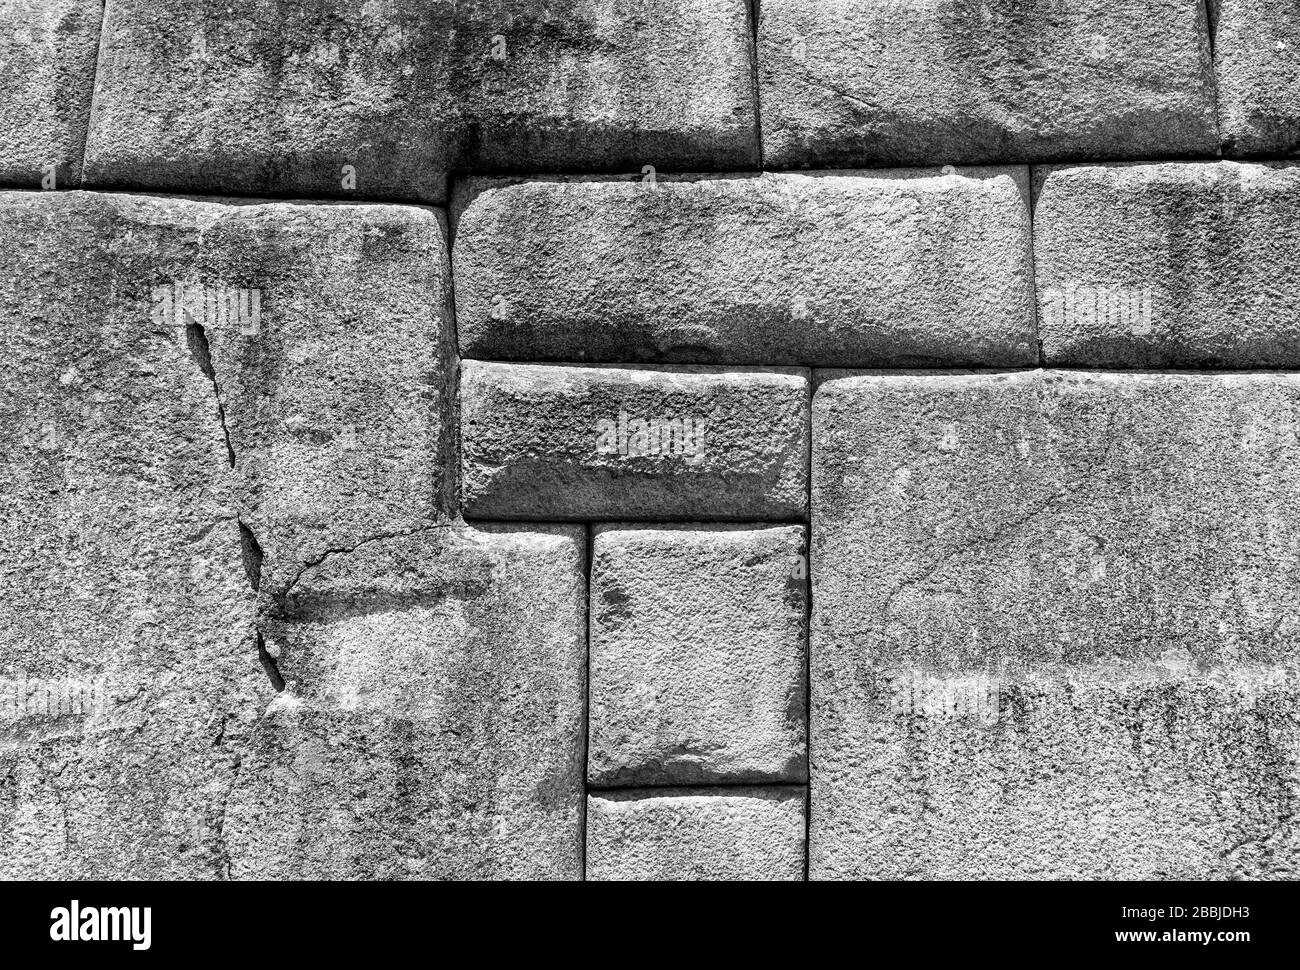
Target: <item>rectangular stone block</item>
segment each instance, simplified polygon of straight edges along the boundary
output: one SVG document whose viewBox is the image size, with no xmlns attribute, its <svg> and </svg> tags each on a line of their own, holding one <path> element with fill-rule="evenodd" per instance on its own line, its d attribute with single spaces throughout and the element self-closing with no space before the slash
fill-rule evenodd
<svg viewBox="0 0 1300 970">
<path fill-rule="evenodd" d="M 762 5 L 758 33 L 759 84 L 765 166 L 779 168 L 1012 162 L 1067 159 L 1133 158 L 1216 152 L 1215 104 L 1209 39 L 1202 0 L 989 0 L 979 3 L 954 3 L 947 0 L 785 0 Z"/>
<path fill-rule="evenodd" d="M 108 9 L 87 158 L 88 185 L 212 192 L 443 201 L 450 171 L 593 171 L 757 166 L 758 159 L 748 9 L 745 0 L 593 0 L 452 2 L 331 0 L 286 6 L 271 0 L 115 0 Z"/>
<path fill-rule="evenodd" d="M 273 690 L 259 663 L 254 627 L 255 593 L 245 570 L 236 482 L 213 385 L 184 344 L 151 323 L 148 295 L 154 272 L 180 260 L 177 239 L 149 232 L 147 214 L 163 207 L 153 200 L 106 200 L 76 192 L 4 192 L 0 194 L 0 477 L 0 854 L 0 879 L 216 879 L 225 876 L 224 799 L 238 771 L 244 744 Z"/>
<path fill-rule="evenodd" d="M 260 722 L 230 799 L 226 828 L 233 877 L 268 879 L 581 879 L 586 666 L 586 553 L 583 527 L 433 527 L 327 556 L 302 574 L 266 623 L 266 649 L 276 660 L 287 686 Z"/>
<path fill-rule="evenodd" d="M 78 262 L 66 265 L 79 327 L 119 322 L 154 341 L 167 342 L 202 377 L 225 438 L 224 456 L 239 476 L 239 520 L 245 530 L 251 569 L 274 591 L 328 550 L 350 547 L 376 536 L 409 531 L 447 518 L 454 495 L 454 430 L 451 417 L 455 370 L 445 225 L 440 213 L 411 206 L 291 203 L 245 204 L 74 192 L 8 195 L 17 226 L 70 247 Z M 30 318 L 39 321 L 64 301 L 15 274 L 12 287 Z M 42 280 L 51 270 L 39 264 L 32 273 Z M 87 276 L 86 292 L 73 278 Z"/>
<path fill-rule="evenodd" d="M 478 182 L 462 202 L 453 255 L 461 349 L 467 356 L 506 360 L 915 366 L 924 363 L 1016 365 L 1036 362 L 1026 169 L 880 171 L 836 174 L 691 177 L 687 180 Z"/>
<path fill-rule="evenodd" d="M 1287 166 L 1217 162 L 1059 168 L 1043 173 L 1033 222 L 1042 355 L 1047 363 L 1126 367 L 1208 366 L 1293 368 L 1300 364 L 1300 242 L 1293 228 L 1300 217 L 1300 170 Z"/>
<path fill-rule="evenodd" d="M 971 374 L 823 374 L 814 401 L 811 681 L 811 872 L 814 877 L 1217 878 L 1283 876 L 1296 870 L 1296 834 L 1278 822 L 1297 793 L 1295 602 L 1300 592 L 1300 376 L 1283 374 L 1125 374 L 1050 371 Z"/>
<path fill-rule="evenodd" d="M 97 0 L 5 0 L 0 5 L 0 185 L 50 189 L 79 185 L 91 105 L 103 4 Z"/>
<path fill-rule="evenodd" d="M 662 526 L 603 525 L 595 528 L 591 579 L 589 784 L 600 786 L 806 781 L 806 539 L 804 526 L 692 525 Z"/>
<path fill-rule="evenodd" d="M 1300 143 L 1300 10 L 1293 5 L 1262 0 L 1208 0 L 1215 23 L 1214 63 L 1217 86 L 1218 121 L 1224 154 L 1238 156 L 1263 155 L 1281 156 L 1294 154 Z"/>
<path fill-rule="evenodd" d="M 474 517 L 566 520 L 602 518 L 654 519 L 659 518 L 736 520 L 797 518 L 807 513 L 808 372 L 794 369 L 648 368 L 521 365 L 464 360 L 461 370 L 461 486 L 465 514 Z"/>
<path fill-rule="evenodd" d="M 805 789 L 799 788 L 742 787 L 608 792 L 587 797 L 587 879 L 595 881 L 633 880 L 646 881 L 796 881 L 805 878 Z"/>
</svg>

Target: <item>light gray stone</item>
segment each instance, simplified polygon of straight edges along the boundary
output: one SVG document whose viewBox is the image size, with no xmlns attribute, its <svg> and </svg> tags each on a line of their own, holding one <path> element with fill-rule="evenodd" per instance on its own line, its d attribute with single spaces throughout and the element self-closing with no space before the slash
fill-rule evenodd
<svg viewBox="0 0 1300 970">
<path fill-rule="evenodd" d="M 1209 0 L 1217 20 L 1214 57 L 1217 86 L 1218 120 L 1224 155 L 1292 155 L 1300 145 L 1300 11 L 1294 5 L 1257 0 Z"/>
<path fill-rule="evenodd" d="M 811 692 L 812 877 L 1210 878 L 1295 876 L 1298 838 L 1286 818 L 1297 792 L 1296 598 L 1300 593 L 1300 375 L 1025 372 L 1012 374 L 824 375 L 814 400 Z"/>
<path fill-rule="evenodd" d="M 285 204 L 248 205 L 74 192 L 0 194 L 0 354 L 14 378 L 4 388 L 6 494 L 3 560 L 8 593 L 0 620 L 0 745 L 14 788 L 0 825 L 16 847 L 8 875 L 165 878 L 226 876 L 231 866 L 225 829 L 226 801 L 252 728 L 273 689 L 260 660 L 255 618 L 259 589 L 265 607 L 311 565 L 387 534 L 415 531 L 445 518 L 452 483 L 450 406 L 454 363 L 446 301 L 444 226 L 434 212 L 399 207 Z"/>
<path fill-rule="evenodd" d="M 236 485 L 213 385 L 187 347 L 150 322 L 149 292 L 156 276 L 182 259 L 176 238 L 144 228 L 161 203 L 66 192 L 0 194 L 0 424 L 0 591 L 0 879 L 215 879 L 228 873 L 224 836 L 225 802 L 250 731 L 273 691 L 259 663 L 254 624 L 255 593 L 244 568 Z"/>
<path fill-rule="evenodd" d="M 1294 675 L 1243 672 L 1212 677 L 1109 680 L 1099 673 L 1059 677 L 1038 674 L 992 687 L 968 675 L 878 675 L 816 714 L 809 869 L 811 879 L 971 879 L 1184 880 L 1297 879 L 1300 855 L 1291 809 L 1297 796 L 1300 696 Z"/>
<path fill-rule="evenodd" d="M 454 429 L 451 418 L 455 365 L 444 221 L 435 211 L 404 206 L 291 203 L 249 204 L 75 192 L 60 201 L 24 203 L 68 220 L 114 256 L 103 284 L 135 326 L 157 339 L 170 339 L 207 374 L 227 436 L 227 458 L 239 474 L 239 516 L 246 529 L 252 567 L 273 591 L 283 588 L 297 572 L 326 553 L 379 536 L 405 532 L 447 519 L 454 496 Z M 32 315 L 49 312 L 35 303 Z"/>
<path fill-rule="evenodd" d="M 178 231 L 203 233 L 184 280 L 229 281 L 260 289 L 260 321 L 256 331 L 207 312 L 206 340 L 242 484 L 242 516 L 266 554 L 262 577 L 269 591 L 280 592 L 300 569 L 332 550 L 346 549 L 378 536 L 402 534 L 447 519 L 454 510 L 456 434 L 452 414 L 457 369 L 444 215 L 408 205 L 274 204 L 174 209 Z"/>
<path fill-rule="evenodd" d="M 757 166 L 750 35 L 746 0 L 565 0 L 541 5 L 515 0 L 465 3 L 337 0 L 288 7 L 270 0 L 114 0 L 109 7 L 87 158 L 88 184 L 106 187 L 443 201 L 448 171 L 673 169 Z"/>
<path fill-rule="evenodd" d="M 679 881 L 798 881 L 804 877 L 805 788 L 725 788 L 644 790 L 593 795 L 588 798 L 587 831 L 587 878 L 594 881 L 630 880 Z"/>
<path fill-rule="evenodd" d="M 1290 167 L 1220 162 L 1065 168 L 1045 173 L 1035 211 L 1034 230 L 1040 337 L 1045 362 L 1113 367 L 1213 366 L 1294 368 L 1300 364 L 1300 239 L 1293 230 L 1300 216 L 1300 170 Z"/>
<path fill-rule="evenodd" d="M 0 185 L 53 189 L 79 185 L 94 81 L 102 12 L 101 0 L 3 0 L 0 4 Z"/>
<path fill-rule="evenodd" d="M 461 423 L 462 495 L 466 516 L 526 519 L 658 518 L 735 520 L 795 518 L 807 513 L 808 372 L 794 369 L 648 368 L 565 367 L 464 361 L 461 370 Z"/>
<path fill-rule="evenodd" d="M 1216 152 L 1215 104 L 1209 38 L 1202 0 L 991 0 L 977 4 L 946 0 L 783 0 L 762 4 L 758 31 L 759 85 L 766 167 L 849 167 L 866 164 L 954 164 L 1181 155 Z"/>
<path fill-rule="evenodd" d="M 807 568 L 805 528 L 801 526 L 606 526 L 593 533 L 588 783 L 601 786 L 792 781 L 806 781 L 806 650 Z"/>
<path fill-rule="evenodd" d="M 461 350 L 466 356 L 508 360 L 913 366 L 926 363 L 1014 365 L 1036 363 L 1026 169 L 934 169 L 833 174 L 693 177 L 689 180 L 484 182 L 463 201 L 453 253 Z"/>
<path fill-rule="evenodd" d="M 287 686 L 260 722 L 231 797 L 226 830 L 234 876 L 261 879 L 581 878 L 586 654 L 585 532 L 581 527 L 437 527 L 328 556 L 300 576 L 266 624 L 267 651 L 276 657 Z"/>
</svg>

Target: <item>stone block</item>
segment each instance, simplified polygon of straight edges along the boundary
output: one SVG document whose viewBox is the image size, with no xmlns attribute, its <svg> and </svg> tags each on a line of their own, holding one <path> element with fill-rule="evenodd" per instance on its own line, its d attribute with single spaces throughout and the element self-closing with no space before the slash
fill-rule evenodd
<svg viewBox="0 0 1300 970">
<path fill-rule="evenodd" d="M 975 4 L 946 0 L 787 0 L 762 4 L 758 35 L 759 87 L 766 168 L 841 168 L 872 164 L 974 164 L 1079 159 L 1135 158 L 1216 153 L 1215 102 L 1209 37 L 1202 0 L 990 0 Z"/>
<path fill-rule="evenodd" d="M 286 5 L 270 0 L 116 0 L 109 6 L 87 157 L 87 184 L 110 188 L 442 202 L 449 171 L 639 171 L 648 164 L 669 171 L 712 166 L 756 167 L 757 147 L 748 10 L 744 0 L 564 0 L 546 4 L 509 0 L 462 4 L 416 0 L 342 0 Z"/>
<path fill-rule="evenodd" d="M 92 99 L 103 5 L 95 0 L 6 0 L 0 7 L 0 185 L 46 190 L 79 186 Z"/>
<path fill-rule="evenodd" d="M 1193 366 L 1294 368 L 1300 364 L 1300 269 L 1300 243 L 1293 229 L 1300 214 L 1300 170 L 1289 166 L 1215 162 L 1057 168 L 1042 174 L 1034 227 L 1039 329 L 1045 363 L 1123 368 Z"/>
<path fill-rule="evenodd" d="M 1261 0 L 1209 0 L 1216 21 L 1214 58 L 1217 87 L 1218 122 L 1225 156 L 1290 156 L 1300 147 L 1300 11 L 1292 5 Z"/>
<path fill-rule="evenodd" d="M 589 783 L 601 786 L 806 781 L 806 660 L 807 558 L 805 530 L 802 526 L 606 526 L 596 528 L 593 545 L 590 686 Z"/>
<path fill-rule="evenodd" d="M 504 360 L 854 366 L 917 366 L 927 364 L 1021 365 L 1035 363 L 1027 169 L 938 169 L 799 175 L 696 177 L 692 180 L 480 182 L 462 198 L 453 257 L 461 349 L 465 356 Z"/>
<path fill-rule="evenodd" d="M 796 881 L 804 878 L 805 790 L 801 788 L 730 788 L 633 791 L 593 795 L 588 798 L 587 878 L 594 881 Z"/>
<path fill-rule="evenodd" d="M 1282 876 L 1295 871 L 1297 840 L 1280 821 L 1296 791 L 1295 600 L 1300 591 L 1299 377 L 1287 374 L 1125 374 L 1052 372 L 904 375 L 822 373 L 814 404 L 811 678 L 812 877 L 1216 878 Z"/>
<path fill-rule="evenodd" d="M 668 369 L 527 365 L 464 361 L 461 371 L 462 497 L 466 514 L 475 518 L 574 519 L 790 519 L 806 514 L 808 372 L 792 369 L 725 370 L 721 368 L 685 367 Z"/>
</svg>

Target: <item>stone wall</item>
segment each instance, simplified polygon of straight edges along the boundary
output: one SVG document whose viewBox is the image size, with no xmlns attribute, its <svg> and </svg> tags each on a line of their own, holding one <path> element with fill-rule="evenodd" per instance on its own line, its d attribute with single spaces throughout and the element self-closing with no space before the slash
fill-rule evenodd
<svg viewBox="0 0 1300 970">
<path fill-rule="evenodd" d="M 1300 14 L 1260 0 L 0 0 L 0 878 L 373 879 L 1296 878 L 1300 869 L 1300 168 Z"/>
</svg>

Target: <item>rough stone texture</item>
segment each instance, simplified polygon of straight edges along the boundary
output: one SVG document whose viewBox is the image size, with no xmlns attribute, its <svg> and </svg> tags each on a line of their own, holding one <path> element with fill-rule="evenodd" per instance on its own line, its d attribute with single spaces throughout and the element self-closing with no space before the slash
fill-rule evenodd
<svg viewBox="0 0 1300 970">
<path fill-rule="evenodd" d="M 1300 145 L 1300 10 L 1293 5 L 1262 0 L 1210 0 L 1212 10 L 1217 10 L 1214 57 L 1217 86 L 1218 122 L 1225 155 L 1292 155 Z"/>
<path fill-rule="evenodd" d="M 514 0 L 462 3 L 415 0 L 341 0 L 289 5 L 268 0 L 115 0 L 109 6 L 87 162 L 88 180 L 97 185 L 240 193 L 285 193 L 442 201 L 448 171 L 579 170 L 757 166 L 748 12 L 744 0 L 565 0 L 544 4 Z M 344 186 L 344 165 L 354 168 L 355 188 Z"/>
<path fill-rule="evenodd" d="M 588 797 L 587 832 L 587 876 L 589 880 L 726 881 L 747 880 L 790 881 L 804 878 L 805 792 L 803 788 L 732 788 L 670 789 L 602 793 Z"/>
<path fill-rule="evenodd" d="M 240 474 L 240 513 L 253 567 L 272 592 L 283 589 L 303 567 L 333 549 L 344 549 L 374 537 L 411 531 L 447 517 L 454 493 L 452 404 L 455 369 L 444 222 L 439 213 L 413 207 L 274 203 L 258 205 L 77 193 L 69 209 L 85 208 L 84 219 L 122 237 L 114 246 L 141 248 L 140 259 L 112 283 L 134 302 L 140 324 L 170 335 L 205 367 L 219 392 L 231 460 Z M 231 313 L 240 306 L 219 298 L 254 290 L 260 293 L 257 312 Z"/>
<path fill-rule="evenodd" d="M 991 698 L 997 712 L 986 717 L 952 708 L 983 688 L 960 676 L 935 677 L 925 685 L 926 707 L 918 714 L 907 708 L 919 691 L 913 678 L 878 676 L 860 688 L 851 705 L 840 698 L 813 746 L 827 752 L 825 765 L 815 762 L 810 851 L 812 879 L 1281 879 L 1294 880 L 1300 872 L 1293 810 L 1297 796 L 1298 694 L 1294 677 L 1246 673 L 1208 677 L 1110 681 L 1100 674 L 1053 677 L 1038 675 L 1000 686 Z"/>
<path fill-rule="evenodd" d="M 255 595 L 244 567 L 233 472 L 212 383 L 188 349 L 150 321 L 148 294 L 155 272 L 180 258 L 175 240 L 143 231 L 144 216 L 160 203 L 71 193 L 2 193 L 0 197 L 0 418 L 0 590 L 0 879 L 220 878 L 228 871 L 223 830 L 226 798 L 250 730 L 272 692 L 259 663 L 253 624 Z"/>
<path fill-rule="evenodd" d="M 437 527 L 327 557 L 302 575 L 267 624 L 267 651 L 276 656 L 287 686 L 260 722 L 231 800 L 226 829 L 234 876 L 257 878 L 581 878 L 586 628 L 585 533 L 581 527 Z"/>
<path fill-rule="evenodd" d="M 94 81 L 102 8 L 100 0 L 0 0 L 0 184 L 30 188 L 75 186 L 79 183 Z"/>
<path fill-rule="evenodd" d="M 1045 362 L 1123 367 L 1211 365 L 1238 367 L 1295 367 L 1300 364 L 1300 268 L 1300 241 L 1294 229 L 1300 217 L 1300 169 L 1222 162 L 1057 169 L 1045 175 L 1035 211 L 1034 234 L 1040 334 Z"/>
<path fill-rule="evenodd" d="M 259 572 L 269 591 L 282 590 L 303 567 L 326 553 L 378 536 L 410 531 L 446 518 L 454 495 L 452 401 L 456 373 L 444 224 L 440 214 L 408 206 L 274 203 L 255 205 L 74 192 L 47 201 L 14 195 L 30 209 L 68 220 L 116 259 L 104 284 L 136 328 L 173 342 L 209 375 L 209 391 L 217 388 L 228 439 L 227 457 L 240 474 L 240 518 L 246 527 L 251 571 Z M 248 297 L 243 308 L 224 297 L 260 291 L 257 314 Z"/>
<path fill-rule="evenodd" d="M 208 327 L 208 345 L 243 486 L 243 516 L 265 551 L 264 581 L 273 593 L 282 589 L 299 570 L 331 550 L 345 549 L 377 536 L 404 533 L 448 518 L 454 502 L 455 427 L 452 418 L 456 364 L 443 214 L 404 205 L 270 204 L 255 206 L 181 208 L 176 214 L 191 235 L 200 224 L 198 253 L 188 267 L 191 279 L 244 282 L 261 288 L 261 329 L 251 338 L 237 324 Z"/>
<path fill-rule="evenodd" d="M 29 189 L 59 189 L 81 183 L 82 153 L 86 146 L 86 124 L 90 117 L 91 91 L 95 84 L 95 57 L 99 50 L 100 0 L 4 0 L 0 5 L 0 185 L 20 186 Z"/>
<path fill-rule="evenodd" d="M 806 651 L 807 568 L 805 528 L 801 526 L 610 526 L 595 530 L 591 582 L 592 589 L 588 782 L 600 786 L 792 781 L 806 781 Z"/>
<path fill-rule="evenodd" d="M 1134 158 L 1216 152 L 1217 142 L 1209 39 L 1202 0 L 989 0 L 977 4 L 944 0 L 783 0 L 762 4 L 759 26 L 759 81 L 765 166 L 774 167 L 848 167 L 865 164 L 951 164 L 1087 158 Z"/>
<path fill-rule="evenodd" d="M 936 169 L 828 175 L 697 178 L 691 181 L 531 181 L 520 184 L 486 184 L 459 219 L 453 256 L 461 349 L 467 356 L 513 360 L 906 366 L 924 363 L 1035 364 L 1026 169 L 1020 168 L 941 173 Z"/>
<path fill-rule="evenodd" d="M 956 877 L 1221 878 L 1295 876 L 1298 843 L 1291 817 L 1297 793 L 1296 599 L 1300 592 L 1300 375 L 1026 373 L 974 375 L 828 375 L 814 399 L 811 874 L 815 877 Z"/>
<path fill-rule="evenodd" d="M 462 497 L 466 515 L 479 518 L 576 519 L 609 518 L 647 519 L 664 518 L 737 520 L 794 518 L 807 514 L 808 372 L 792 369 L 724 370 L 720 368 L 686 367 L 669 369 L 569 367 L 464 361 L 461 370 Z"/>
</svg>

